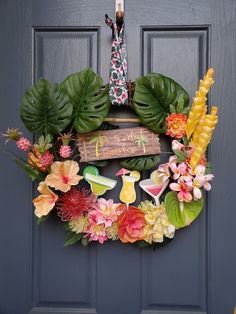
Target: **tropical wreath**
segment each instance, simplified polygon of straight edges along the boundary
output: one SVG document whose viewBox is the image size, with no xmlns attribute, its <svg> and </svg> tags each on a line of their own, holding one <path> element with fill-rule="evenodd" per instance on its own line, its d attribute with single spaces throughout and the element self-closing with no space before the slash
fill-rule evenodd
<svg viewBox="0 0 236 314">
<path fill-rule="evenodd" d="M 34 181 L 39 182 L 37 189 L 40 195 L 33 199 L 34 211 L 38 224 L 54 213 L 64 224 L 67 233 L 65 245 L 72 245 L 79 241 L 85 246 L 94 240 L 102 244 L 108 240 L 119 240 L 124 243 L 134 243 L 142 247 L 162 245 L 174 237 L 176 230 L 190 225 L 203 209 L 204 190 L 209 191 L 211 187 L 210 182 L 213 178 L 210 165 L 206 158 L 206 150 L 217 122 L 217 107 L 213 106 L 207 114 L 207 94 L 213 82 L 213 69 L 210 68 L 202 80 L 189 108 L 189 95 L 175 80 L 160 74 L 154 73 L 136 79 L 134 94 L 132 98 L 132 108 L 140 120 L 143 126 L 155 133 L 165 135 L 171 139 L 173 154 L 166 163 L 162 164 L 158 155 L 135 157 L 121 159 L 122 169 L 116 174 L 122 177 L 123 187 L 119 197 L 123 202 L 116 203 L 112 200 L 99 197 L 115 186 L 113 180 L 99 175 L 99 168 L 106 166 L 110 162 L 106 160 L 87 165 L 81 165 L 77 138 L 78 134 L 83 134 L 96 130 L 110 130 L 118 127 L 104 121 L 108 115 L 110 106 L 108 86 L 104 87 L 102 78 L 89 69 L 70 75 L 60 84 L 52 84 L 44 79 L 39 79 L 24 95 L 20 110 L 20 116 L 25 126 L 34 136 L 34 143 L 22 134 L 19 129 L 8 128 L 4 135 L 6 142 L 15 141 L 16 147 L 27 154 L 26 159 L 8 152 L 30 177 Z M 135 182 L 140 181 L 140 171 L 153 169 L 149 178 L 141 181 L 138 185 L 155 200 L 144 200 L 137 206 L 130 206 L 135 200 Z"/>
</svg>

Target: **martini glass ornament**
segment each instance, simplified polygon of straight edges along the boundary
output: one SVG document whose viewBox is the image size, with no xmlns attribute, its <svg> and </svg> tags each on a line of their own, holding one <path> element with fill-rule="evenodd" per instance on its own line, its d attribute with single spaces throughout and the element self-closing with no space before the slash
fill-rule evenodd
<svg viewBox="0 0 236 314">
<path fill-rule="evenodd" d="M 169 184 L 169 180 L 167 179 L 165 182 L 158 185 L 153 182 L 152 179 L 145 179 L 147 180 L 142 180 L 139 184 L 140 187 L 148 194 L 154 199 L 156 206 L 158 206 L 160 205 L 160 201 L 159 199 L 162 194 L 168 185 Z"/>
</svg>

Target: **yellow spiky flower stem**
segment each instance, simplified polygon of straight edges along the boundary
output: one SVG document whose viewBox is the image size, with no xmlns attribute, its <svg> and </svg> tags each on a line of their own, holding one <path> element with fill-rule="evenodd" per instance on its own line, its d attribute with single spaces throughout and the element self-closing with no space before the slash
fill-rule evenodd
<svg viewBox="0 0 236 314">
<path fill-rule="evenodd" d="M 203 123 L 204 125 L 205 116 L 207 111 L 207 107 L 205 105 L 204 109 L 203 114 L 200 119 L 192 135 L 191 141 L 191 145 L 193 148 L 196 144 L 196 142 L 197 142 L 202 129 Z"/>
<path fill-rule="evenodd" d="M 190 110 L 189 115 L 186 126 L 186 134 L 188 139 L 190 138 L 195 128 L 199 121 L 206 111 L 206 103 L 207 99 L 206 96 L 211 86 L 214 82 L 213 78 L 214 70 L 211 68 L 209 68 L 206 74 L 203 79 L 204 80 L 200 80 L 199 89 L 196 91 L 195 96 L 193 99 L 192 106 Z"/>
<path fill-rule="evenodd" d="M 209 144 L 211 140 L 213 132 L 218 121 L 217 111 L 218 111 L 217 107 L 213 106 L 209 115 L 205 115 L 205 117 L 203 121 L 201 121 L 201 129 L 197 138 L 194 135 L 193 138 L 195 138 L 193 150 L 193 153 L 190 158 L 190 165 L 194 170 L 199 163 L 201 159 L 204 155 Z"/>
</svg>

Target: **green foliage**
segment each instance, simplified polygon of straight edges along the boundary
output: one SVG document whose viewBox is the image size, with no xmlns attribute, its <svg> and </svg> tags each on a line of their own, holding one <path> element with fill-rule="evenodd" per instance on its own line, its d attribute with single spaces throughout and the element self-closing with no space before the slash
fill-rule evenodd
<svg viewBox="0 0 236 314">
<path fill-rule="evenodd" d="M 68 94 L 71 101 L 73 103 L 74 113 L 73 112 L 74 118 L 73 125 L 78 133 L 86 133 L 97 129 L 101 125 L 108 114 L 110 105 L 109 103 L 108 90 L 108 85 L 102 92 L 101 90 L 103 83 L 102 78 L 95 73 L 89 68 L 79 72 L 71 75 L 66 78 L 61 85 L 64 92 Z"/>
<path fill-rule="evenodd" d="M 35 216 L 36 221 L 38 225 L 45 221 L 46 220 L 47 220 L 50 215 L 49 214 L 45 216 L 43 216 L 39 218 Z"/>
<path fill-rule="evenodd" d="M 69 230 L 67 233 L 67 234 L 64 244 L 65 247 L 68 246 L 74 245 L 76 242 L 80 241 L 83 236 L 83 234 L 81 233 L 78 234 L 74 232 Z"/>
<path fill-rule="evenodd" d="M 142 124 L 152 131 L 156 133 L 166 133 L 166 116 L 171 112 L 176 112 L 187 113 L 187 108 L 189 101 L 189 97 L 186 91 L 176 82 L 172 79 L 163 75 L 154 73 L 143 77 L 141 77 L 136 80 L 136 84 L 134 96 L 134 109 L 140 118 Z"/>
<path fill-rule="evenodd" d="M 186 226 L 190 224 L 194 220 L 195 220 L 200 213 L 203 208 L 203 204 L 204 204 L 203 198 L 197 201 L 192 200 L 190 203 L 184 202 L 181 204 L 183 205 L 181 209 L 180 203 L 177 197 L 177 193 L 175 192 L 170 192 L 166 194 L 165 201 L 165 205 L 167 214 L 171 224 L 172 224 L 177 228 L 181 228 Z"/>
<path fill-rule="evenodd" d="M 160 159 L 159 155 L 149 155 L 151 156 L 147 156 L 133 157 L 122 160 L 121 163 L 122 167 L 131 170 L 135 170 L 139 171 L 148 170 L 156 166 L 160 161 Z"/>
<path fill-rule="evenodd" d="M 51 83 L 44 79 L 39 79 L 31 88 L 27 90 L 25 94 L 21 105 L 20 112 L 21 118 L 24 123 L 25 127 L 31 132 L 39 135 L 46 134 L 55 134 L 60 132 L 66 128 L 70 123 L 72 119 L 73 106 L 68 96 L 63 92 L 58 84 L 51 85 Z"/>
<path fill-rule="evenodd" d="M 206 165 L 205 174 L 211 174 L 212 173 L 212 169 L 211 162 L 207 162 Z"/>
<path fill-rule="evenodd" d="M 177 157 L 177 162 L 185 162 L 187 158 L 187 153 L 185 151 L 179 150 L 173 150 L 173 151 Z"/>
</svg>

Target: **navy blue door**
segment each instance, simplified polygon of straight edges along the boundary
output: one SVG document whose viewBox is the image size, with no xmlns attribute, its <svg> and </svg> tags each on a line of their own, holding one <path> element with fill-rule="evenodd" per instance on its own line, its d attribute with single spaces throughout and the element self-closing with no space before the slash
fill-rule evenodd
<svg viewBox="0 0 236 314">
<path fill-rule="evenodd" d="M 189 228 L 182 230 L 168 246 L 159 250 L 141 249 L 118 243 L 109 243 L 83 248 L 79 245 L 69 248 L 63 248 L 64 232 L 60 226 L 50 219 L 41 226 L 35 225 L 31 200 L 35 193 L 30 182 L 17 166 L 1 154 L 0 243 L 0 314 L 73 314 L 221 314 L 232 313 L 236 302 L 236 270 L 235 227 L 236 216 L 234 190 L 235 173 L 234 164 L 235 159 L 236 113 L 236 0 L 215 1 L 211 0 L 165 0 L 147 1 L 126 0 L 126 26 L 129 62 L 129 78 L 132 80 L 141 75 L 151 72 L 158 72 L 174 78 L 192 95 L 197 87 L 198 81 L 209 65 L 215 68 L 215 84 L 210 96 L 210 103 L 219 105 L 219 123 L 209 152 L 216 178 L 200 218 Z M 16 126 L 23 128 L 19 118 L 19 105 L 24 91 L 37 78 L 43 76 L 54 82 L 61 82 L 65 76 L 89 66 L 108 80 L 111 32 L 104 24 L 104 13 L 114 16 L 114 0 L 0 0 L 0 99 L 1 103 L 0 126 L 2 131 L 8 127 Z M 111 170 L 115 172 L 117 167 L 114 163 Z"/>
</svg>

